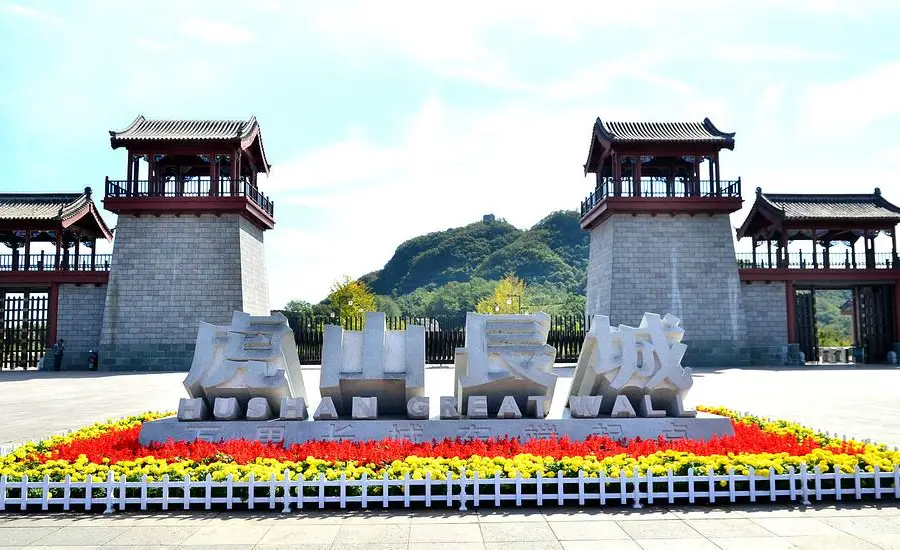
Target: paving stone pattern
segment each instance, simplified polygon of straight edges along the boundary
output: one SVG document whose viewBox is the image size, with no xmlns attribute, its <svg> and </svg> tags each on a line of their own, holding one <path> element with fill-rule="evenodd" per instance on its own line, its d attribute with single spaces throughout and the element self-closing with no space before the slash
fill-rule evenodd
<svg viewBox="0 0 900 550">
<path fill-rule="evenodd" d="M 622 507 L 485 508 L 463 512 L 451 509 L 381 510 L 303 510 L 285 514 L 266 512 L 191 512 L 117 513 L 111 516 L 74 514 L 0 514 L 0 547 L 25 548 L 187 548 L 210 547 L 258 549 L 294 548 L 304 550 L 374 549 L 433 550 L 496 550 L 510 548 L 544 550 L 619 549 L 820 549 L 824 548 L 889 549 L 900 547 L 900 508 L 894 505 L 854 504 L 816 505 L 807 508 L 761 505 L 670 507 L 648 507 L 638 510 Z"/>
<path fill-rule="evenodd" d="M 757 364 L 783 364 L 786 353 L 786 338 L 768 331 L 756 341 L 747 342 L 748 322 L 755 324 L 760 312 L 774 307 L 774 312 L 766 313 L 765 320 L 781 318 L 780 326 L 785 327 L 786 303 L 775 298 L 777 290 L 773 287 L 763 290 L 742 285 L 739 278 L 728 215 L 664 216 L 614 214 L 591 231 L 586 296 L 586 311 L 588 315 L 601 314 L 609 315 L 612 323 L 636 326 L 645 312 L 670 312 L 681 317 L 689 349 L 683 363 L 687 366 L 731 366 Z"/>
<path fill-rule="evenodd" d="M 62 370 L 86 370 L 91 349 L 98 350 L 106 293 L 106 285 L 86 285 L 60 284 L 59 289 L 59 296 L 57 317 L 58 337 L 66 340 L 66 348 L 62 365 Z M 48 364 L 52 369 L 52 356 Z"/>
<path fill-rule="evenodd" d="M 264 266 L 251 265 L 263 258 L 262 232 L 248 224 L 236 214 L 192 216 L 119 216 L 101 334 L 100 370 L 189 370 L 198 323 L 228 324 L 233 311 L 240 310 L 255 314 L 268 314 L 267 296 Z M 243 281 L 256 281 L 248 287 Z"/>
</svg>

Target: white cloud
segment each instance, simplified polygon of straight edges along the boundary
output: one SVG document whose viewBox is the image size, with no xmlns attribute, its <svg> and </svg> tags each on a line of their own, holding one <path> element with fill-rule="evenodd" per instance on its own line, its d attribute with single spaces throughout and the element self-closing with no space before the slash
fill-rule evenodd
<svg viewBox="0 0 900 550">
<path fill-rule="evenodd" d="M 840 56 L 832 52 L 808 50 L 797 46 L 783 45 L 753 44 L 755 45 L 727 45 L 720 48 L 715 54 L 716 58 L 728 61 L 764 62 L 775 61 L 822 61 L 838 59 Z"/>
<path fill-rule="evenodd" d="M 314 150 L 281 167 L 290 177 L 280 180 L 272 196 L 283 212 L 291 211 L 293 219 L 281 221 L 269 238 L 267 248 L 273 306 L 277 306 L 291 299 L 321 300 L 327 293 L 329 284 L 344 273 L 356 277 L 383 266 L 400 243 L 413 236 L 479 221 L 484 214 L 493 213 L 520 227 L 529 227 L 554 209 L 574 209 L 594 186 L 581 170 L 594 113 L 580 108 L 556 108 L 530 104 L 512 104 L 500 109 L 462 110 L 451 108 L 433 95 L 407 123 L 404 137 L 388 147 L 356 138 Z M 385 158 L 372 172 L 366 164 L 334 152 L 354 151 L 358 159 Z M 296 224 L 310 214 L 322 221 L 296 230 Z M 311 190 L 308 181 L 319 181 L 328 176 L 328 183 Z M 291 273 L 279 283 L 279 273 Z"/>
<path fill-rule="evenodd" d="M 63 19 L 50 13 L 36 9 L 32 7 L 24 6 L 17 4 L 11 3 L 3 6 L 3 11 L 11 14 L 29 18 L 50 24 L 59 25 L 64 23 Z"/>
<path fill-rule="evenodd" d="M 237 24 L 195 17 L 187 20 L 180 25 L 180 30 L 183 35 L 200 41 L 212 44 L 241 44 L 255 42 L 256 36 L 248 29 Z"/>
<path fill-rule="evenodd" d="M 896 91 L 900 86 L 900 61 L 880 65 L 865 73 L 845 81 L 811 87 L 807 92 L 804 103 L 804 112 L 806 120 L 806 128 L 812 135 L 828 131 L 846 134 L 862 131 L 877 121 L 883 120 L 900 115 L 900 104 L 897 100 Z"/>
<path fill-rule="evenodd" d="M 152 51 L 161 51 L 166 49 L 166 45 L 164 43 L 153 40 L 147 38 L 139 37 L 132 40 L 134 45 L 143 50 Z"/>
</svg>

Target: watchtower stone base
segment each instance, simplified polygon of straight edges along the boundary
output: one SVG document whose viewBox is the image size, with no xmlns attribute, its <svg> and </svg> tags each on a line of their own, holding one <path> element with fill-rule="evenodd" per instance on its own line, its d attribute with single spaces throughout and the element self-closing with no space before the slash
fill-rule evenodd
<svg viewBox="0 0 900 550">
<path fill-rule="evenodd" d="M 747 339 L 746 301 L 756 302 L 754 296 L 745 297 L 737 267 L 728 214 L 668 215 L 614 213 L 591 229 L 586 295 L 586 315 L 608 315 L 614 324 L 638 325 L 644 313 L 650 311 L 668 311 L 682 320 L 688 350 L 683 361 L 683 366 L 731 366 L 748 365 L 753 362 L 753 344 Z"/>
<path fill-rule="evenodd" d="M 234 311 L 243 311 L 252 315 L 270 315 L 262 230 L 239 214 L 119 215 L 115 236 L 114 251 L 106 297 L 100 341 L 99 370 L 189 371 L 193 355 L 197 328 L 200 321 L 221 325 L 228 324 Z"/>
</svg>

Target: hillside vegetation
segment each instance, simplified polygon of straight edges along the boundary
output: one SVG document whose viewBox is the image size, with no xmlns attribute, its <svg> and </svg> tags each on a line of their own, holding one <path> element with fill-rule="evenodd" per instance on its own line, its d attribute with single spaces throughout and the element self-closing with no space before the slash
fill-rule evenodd
<svg viewBox="0 0 900 550">
<path fill-rule="evenodd" d="M 583 293 L 589 239 L 588 234 L 580 229 L 578 213 L 574 211 L 558 211 L 549 215 L 528 230 L 521 230 L 502 220 L 477 222 L 461 227 L 416 237 L 401 244 L 383 269 L 360 277 L 375 294 L 399 297 L 423 288 L 433 288 L 453 282 L 469 282 L 475 279 L 497 281 L 510 272 L 525 280 L 527 284 L 549 284 L 560 287 L 570 292 Z"/>
</svg>

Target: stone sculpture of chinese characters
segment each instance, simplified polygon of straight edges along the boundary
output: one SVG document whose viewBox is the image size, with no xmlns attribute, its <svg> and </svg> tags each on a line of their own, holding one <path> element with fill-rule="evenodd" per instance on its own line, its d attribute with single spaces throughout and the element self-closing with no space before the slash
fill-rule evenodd
<svg viewBox="0 0 900 550">
<path fill-rule="evenodd" d="M 425 339 L 425 330 L 423 326 L 409 325 L 403 330 L 386 330 L 385 313 L 369 311 L 366 315 L 364 331 L 350 331 L 334 325 L 326 325 L 323 344 L 320 389 L 323 401 L 330 398 L 338 415 L 351 416 L 355 398 L 376 398 L 375 401 L 355 400 L 359 409 L 365 408 L 365 419 L 384 414 L 406 415 L 408 400 L 424 395 Z"/>
<path fill-rule="evenodd" d="M 680 365 L 687 347 L 681 342 L 684 334 L 678 318 L 668 313 L 663 318 L 653 313 L 645 313 L 638 328 L 622 325 L 616 328 L 610 327 L 609 318 L 602 315 L 594 316 L 579 357 L 569 397 L 570 414 L 575 417 L 597 416 L 595 409 L 599 404 L 599 414 L 620 417 L 640 416 L 647 417 L 673 416 L 677 417 L 696 416 L 696 411 L 686 411 L 683 406 L 683 399 L 692 385 L 691 370 Z"/>
<path fill-rule="evenodd" d="M 544 313 L 524 315 L 492 315 L 468 313 L 466 320 L 465 347 L 456 349 L 455 362 L 455 395 L 459 412 L 469 415 L 470 397 L 478 397 L 479 401 L 473 400 L 473 406 L 483 407 L 480 396 L 487 397 L 487 409 L 485 415 L 496 416 L 507 396 L 512 396 L 519 410 L 533 417 L 544 417 L 549 409 L 557 377 L 551 371 L 555 358 L 556 351 L 554 347 L 546 344 L 550 326 L 550 317 Z"/>
<path fill-rule="evenodd" d="M 197 337 L 193 362 L 184 385 L 192 399 L 181 399 L 178 416 L 179 420 L 204 420 L 211 410 L 216 419 L 229 420 L 244 419 L 263 420 L 280 415 L 282 399 L 306 399 L 294 335 L 285 317 L 279 313 L 269 316 L 255 316 L 242 312 L 234 311 L 231 326 L 219 326 L 201 322 Z"/>
</svg>

